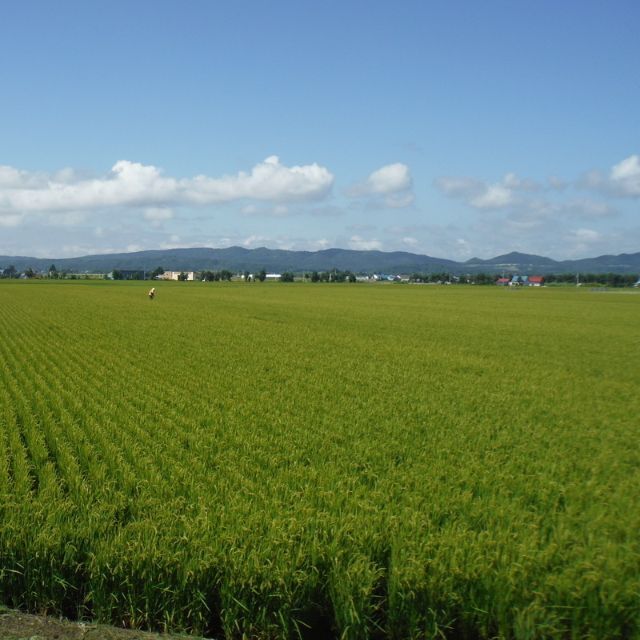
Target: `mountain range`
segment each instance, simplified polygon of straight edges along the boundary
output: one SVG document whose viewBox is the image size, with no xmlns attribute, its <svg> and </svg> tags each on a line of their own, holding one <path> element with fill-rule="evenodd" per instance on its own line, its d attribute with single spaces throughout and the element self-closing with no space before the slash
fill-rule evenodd
<svg viewBox="0 0 640 640">
<path fill-rule="evenodd" d="M 640 253 L 598 256 L 594 258 L 558 261 L 542 256 L 514 252 L 487 259 L 474 258 L 461 262 L 405 252 L 393 252 L 328 249 L 314 252 L 278 250 L 264 248 L 248 249 L 240 247 L 231 247 L 223 249 L 193 248 L 142 251 L 138 252 L 91 255 L 73 258 L 38 258 L 19 256 L 0 256 L 0 270 L 12 265 L 20 272 L 28 268 L 45 273 L 53 263 L 59 271 L 82 273 L 105 273 L 115 270 L 153 270 L 158 267 L 171 271 L 230 270 L 235 272 L 265 270 L 269 272 L 307 272 L 337 269 L 357 273 L 377 273 L 398 274 L 447 272 L 455 274 L 476 273 L 508 273 L 539 274 L 579 272 L 586 273 L 640 273 Z"/>
</svg>

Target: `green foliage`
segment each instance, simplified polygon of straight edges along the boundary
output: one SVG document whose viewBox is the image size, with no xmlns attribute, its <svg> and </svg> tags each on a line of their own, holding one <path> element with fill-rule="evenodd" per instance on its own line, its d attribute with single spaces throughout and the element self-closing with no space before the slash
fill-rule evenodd
<svg viewBox="0 0 640 640">
<path fill-rule="evenodd" d="M 218 271 L 211 271 L 209 270 L 201 272 L 200 277 L 201 280 L 209 282 L 218 281 L 231 281 L 233 274 L 231 271 L 222 269 L 224 270 Z"/>
<path fill-rule="evenodd" d="M 597 294 L 584 289 L 523 289 L 516 293 L 496 287 L 343 286 L 247 287 L 239 283 L 193 287 L 164 282 L 157 305 L 146 301 L 148 282 L 44 281 L 0 283 L 0 601 L 10 606 L 114 622 L 138 628 L 173 629 L 231 638 L 296 638 L 313 629 L 320 638 L 640 638 L 640 458 L 637 447 L 640 367 L 637 356 L 639 296 L 632 292 Z"/>
<path fill-rule="evenodd" d="M 17 270 L 15 266 L 13 265 L 9 265 L 9 266 L 3 269 L 1 275 L 2 278 L 15 278 L 19 275 Z"/>
</svg>

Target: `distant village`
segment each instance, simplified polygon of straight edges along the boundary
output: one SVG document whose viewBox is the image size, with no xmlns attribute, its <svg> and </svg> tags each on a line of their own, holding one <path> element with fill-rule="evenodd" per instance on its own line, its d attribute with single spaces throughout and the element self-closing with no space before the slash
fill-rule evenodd
<svg viewBox="0 0 640 640">
<path fill-rule="evenodd" d="M 224 269 L 219 271 L 203 270 L 168 271 L 160 267 L 150 270 L 137 270 L 115 269 L 107 273 L 77 273 L 59 270 L 52 264 L 46 272 L 28 268 L 21 272 L 11 265 L 0 270 L 0 279 L 62 279 L 75 280 L 79 279 L 180 281 L 187 282 L 199 281 L 204 282 L 226 281 L 245 282 L 277 282 L 394 283 L 436 285 L 470 284 L 475 285 L 491 285 L 503 287 L 540 287 L 554 285 L 629 287 L 640 288 L 640 277 L 635 274 L 597 273 L 528 274 L 510 273 L 496 273 L 456 274 L 445 272 L 401 274 L 369 273 L 354 273 L 350 271 L 337 269 L 299 273 L 287 271 L 280 273 L 263 270 L 254 273 L 249 271 L 235 272 Z"/>
</svg>

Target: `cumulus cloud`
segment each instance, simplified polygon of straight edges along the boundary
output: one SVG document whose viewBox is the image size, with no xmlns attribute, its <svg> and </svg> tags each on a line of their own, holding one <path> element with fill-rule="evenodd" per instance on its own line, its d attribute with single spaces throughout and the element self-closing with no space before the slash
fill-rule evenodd
<svg viewBox="0 0 640 640">
<path fill-rule="evenodd" d="M 616 193 L 620 195 L 636 197 L 640 195 L 640 155 L 633 155 L 613 166 L 610 172 L 610 181 Z"/>
<path fill-rule="evenodd" d="M 600 240 L 602 236 L 600 233 L 592 229 L 584 228 L 579 228 L 573 232 L 574 237 L 582 242 L 592 243 Z"/>
<path fill-rule="evenodd" d="M 383 167 L 371 173 L 367 180 L 366 184 L 369 191 L 376 194 L 390 194 L 408 190 L 412 185 L 412 181 L 409 169 L 407 166 L 401 163 L 394 163 Z"/>
<path fill-rule="evenodd" d="M 383 246 L 381 242 L 376 239 L 366 239 L 358 235 L 352 235 L 349 241 L 349 248 L 356 250 L 381 250 Z"/>
<path fill-rule="evenodd" d="M 640 197 L 640 156 L 634 154 L 614 165 L 606 172 L 595 169 L 587 172 L 577 184 L 580 187 L 600 192 L 608 196 L 613 196 L 623 198 L 633 198 Z"/>
<path fill-rule="evenodd" d="M 520 177 L 514 173 L 507 173 L 504 177 L 502 181 L 505 187 L 513 190 L 533 192 L 538 191 L 542 189 L 542 185 L 530 179 Z"/>
<path fill-rule="evenodd" d="M 413 182 L 409 167 L 402 163 L 393 163 L 382 167 L 372 172 L 365 181 L 354 185 L 346 190 L 346 196 L 353 198 L 369 198 L 388 207 L 395 208 L 401 208 L 409 206 L 413 203 L 415 198 L 412 190 Z"/>
<path fill-rule="evenodd" d="M 71 169 L 49 176 L 31 174 L 6 166 L 0 168 L 0 225 L 14 223 L 18 214 L 81 211 L 119 207 L 145 207 L 144 216 L 150 220 L 168 219 L 171 205 L 209 205 L 244 200 L 268 201 L 280 206 L 287 201 L 315 201 L 325 197 L 333 186 L 334 177 L 327 169 L 316 164 L 288 167 L 282 164 L 276 156 L 270 156 L 263 162 L 256 165 L 249 173 L 241 172 L 236 175 L 217 178 L 201 175 L 191 178 L 181 179 L 165 176 L 158 167 L 124 160 L 117 161 L 105 177 L 89 179 L 78 179 Z"/>
<path fill-rule="evenodd" d="M 21 172 L 14 168 L 9 166 L 0 166 L 0 188 L 5 189 L 15 188 L 21 186 L 26 176 Z"/>
<path fill-rule="evenodd" d="M 511 189 L 506 186 L 498 184 L 488 185 L 477 195 L 469 199 L 469 204 L 474 207 L 480 209 L 500 209 L 511 205 L 514 201 L 513 193 Z"/>
<path fill-rule="evenodd" d="M 617 214 L 617 210 L 606 201 L 591 199 L 569 199 L 565 191 L 571 185 L 556 177 L 549 178 L 545 185 L 520 177 L 513 173 L 507 173 L 499 182 L 493 183 L 487 182 L 471 177 L 446 176 L 435 179 L 435 185 L 444 195 L 461 200 L 470 207 L 482 211 L 506 211 L 510 219 L 518 226 L 530 226 L 543 223 L 552 218 L 573 218 L 592 219 L 610 217 Z M 632 157 L 629 161 L 615 166 L 611 173 L 610 184 L 615 178 L 624 184 L 624 189 L 630 194 L 635 187 L 636 171 L 640 181 L 640 163 L 636 164 Z M 606 181 L 602 175 L 595 172 L 588 176 L 588 181 L 590 187 L 601 186 Z"/>
<path fill-rule="evenodd" d="M 271 201 L 306 200 L 316 200 L 325 197 L 333 185 L 334 177 L 327 169 L 316 164 L 301 166 L 286 167 L 280 163 L 278 156 L 270 156 L 263 162 L 255 166 L 250 173 L 241 172 L 235 176 L 225 176 L 221 178 L 212 178 L 205 176 L 198 176 L 190 180 L 182 181 L 181 186 L 185 191 L 186 199 L 194 203 L 205 204 L 220 202 L 228 202 L 241 199 L 251 199 Z"/>
<path fill-rule="evenodd" d="M 449 176 L 437 178 L 434 185 L 447 196 L 463 199 L 470 206 L 477 209 L 486 210 L 501 209 L 509 206 L 515 202 L 515 191 L 524 190 L 530 191 L 535 189 L 535 183 L 522 180 L 512 173 L 508 173 L 501 182 L 492 184 L 468 177 L 455 177 Z"/>
</svg>

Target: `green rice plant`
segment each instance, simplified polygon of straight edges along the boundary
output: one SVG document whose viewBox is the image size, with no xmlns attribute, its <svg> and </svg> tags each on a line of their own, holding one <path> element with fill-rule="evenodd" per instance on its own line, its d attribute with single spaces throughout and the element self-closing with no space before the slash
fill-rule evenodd
<svg viewBox="0 0 640 640">
<path fill-rule="evenodd" d="M 640 462 L 637 447 L 637 314 L 640 297 L 555 289 L 509 293 L 484 287 L 254 286 L 194 283 L 163 283 L 152 306 L 141 283 L 2 282 L 0 290 L 0 601 L 25 608 L 99 619 L 131 627 L 208 633 L 215 637 L 474 638 L 639 638 Z"/>
</svg>

